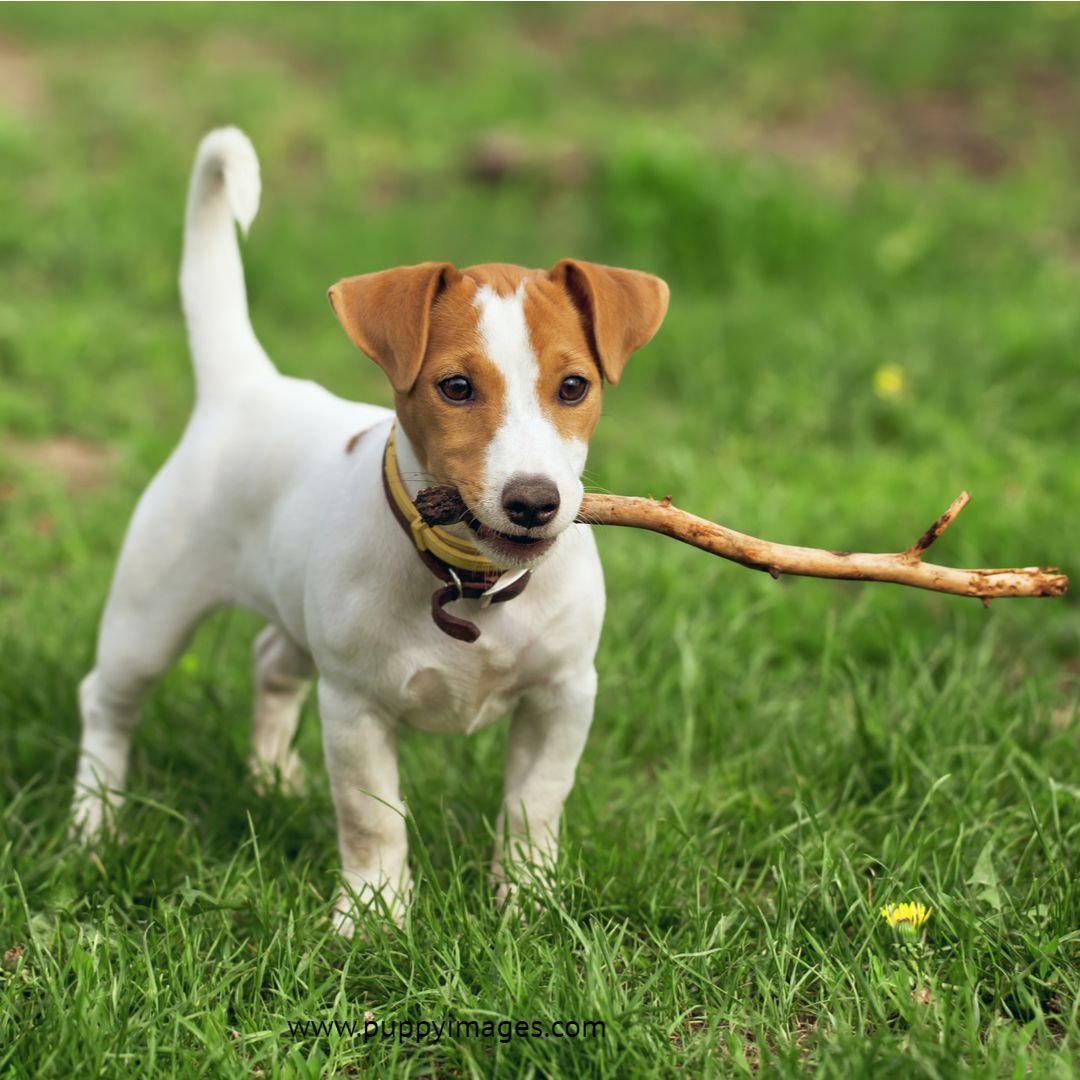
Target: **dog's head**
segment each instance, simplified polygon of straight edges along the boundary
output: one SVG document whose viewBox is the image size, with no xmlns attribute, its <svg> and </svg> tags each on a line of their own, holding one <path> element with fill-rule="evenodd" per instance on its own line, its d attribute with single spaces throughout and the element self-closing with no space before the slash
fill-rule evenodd
<svg viewBox="0 0 1080 1080">
<path fill-rule="evenodd" d="M 476 543 L 497 565 L 527 566 L 543 555 L 578 514 L 588 441 L 600 416 L 603 379 L 616 384 L 630 355 L 653 337 L 668 310 L 668 288 L 662 280 L 646 273 L 566 259 L 547 272 L 494 263 L 461 270 L 445 263 L 428 263 L 343 279 L 329 290 L 331 306 L 352 341 L 384 370 L 393 387 L 399 423 L 432 481 L 456 486 L 470 512 Z"/>
</svg>

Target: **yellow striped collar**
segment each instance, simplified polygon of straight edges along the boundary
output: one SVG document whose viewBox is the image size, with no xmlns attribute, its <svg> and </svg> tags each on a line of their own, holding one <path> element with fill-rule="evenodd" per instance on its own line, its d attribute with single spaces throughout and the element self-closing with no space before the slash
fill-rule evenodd
<svg viewBox="0 0 1080 1080">
<path fill-rule="evenodd" d="M 391 430 L 387 442 L 383 465 L 387 487 L 397 508 L 408 523 L 413 541 L 419 551 L 426 551 L 455 569 L 484 574 L 502 575 L 503 569 L 483 557 L 471 540 L 455 536 L 442 527 L 429 525 L 424 522 L 408 494 L 399 472 L 395 445 L 396 421 Z"/>
</svg>

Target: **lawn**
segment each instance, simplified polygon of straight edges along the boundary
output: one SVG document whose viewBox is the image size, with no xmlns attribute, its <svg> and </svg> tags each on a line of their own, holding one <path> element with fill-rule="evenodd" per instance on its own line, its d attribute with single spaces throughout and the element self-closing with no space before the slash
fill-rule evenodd
<svg viewBox="0 0 1080 1080">
<path fill-rule="evenodd" d="M 405 927 L 346 944 L 327 925 L 338 856 L 313 703 L 298 738 L 315 780 L 307 797 L 257 796 L 245 774 L 252 615 L 215 615 L 150 699 L 135 743 L 123 840 L 88 858 L 65 834 L 78 734 L 75 685 L 92 664 L 95 630 L 126 520 L 139 493 L 178 439 L 193 397 L 176 284 L 183 199 L 197 138 L 220 122 L 243 126 L 261 154 L 265 198 L 244 250 L 255 328 L 279 367 L 357 399 L 389 402 L 381 374 L 350 347 L 325 304 L 325 288 L 343 275 L 429 259 L 547 266 L 567 255 L 654 271 L 672 285 L 669 320 L 607 396 L 587 475 L 598 490 L 672 496 L 693 511 L 769 539 L 864 551 L 906 548 L 963 487 L 974 501 L 935 549 L 936 561 L 974 566 L 1056 563 L 1080 573 L 1080 9 L 1072 6 L 645 6 L 11 6 L 0 11 L 0 1075 L 81 1076 L 1072 1076 L 1080 1058 L 1080 710 L 1080 612 L 1074 599 L 979 602 L 883 585 L 768 578 L 653 536 L 616 530 L 600 536 L 609 596 L 596 723 L 566 813 L 557 894 L 526 924 L 495 911 L 483 877 L 500 793 L 503 725 L 468 738 L 407 734 L 401 754 L 418 896 Z M 511 1035 L 505 1021 L 603 1021 L 575 1038 Z M 887 926 L 880 906 L 919 900 L 934 912 L 916 935 Z M 299 1030 L 300 1021 L 355 1023 L 360 1029 Z M 365 1014 L 395 1033 L 364 1039 Z M 418 1023 L 451 1021 L 439 1038 Z"/>
</svg>

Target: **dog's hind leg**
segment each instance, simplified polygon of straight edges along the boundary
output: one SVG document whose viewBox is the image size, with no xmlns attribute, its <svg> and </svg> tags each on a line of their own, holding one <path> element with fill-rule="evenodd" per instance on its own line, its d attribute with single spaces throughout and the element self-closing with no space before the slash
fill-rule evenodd
<svg viewBox="0 0 1080 1080">
<path fill-rule="evenodd" d="M 291 745 L 314 671 L 311 657 L 275 625 L 268 625 L 256 638 L 253 648 L 255 688 L 255 703 L 253 712 L 251 770 L 260 789 L 277 781 L 285 791 L 299 791 L 303 783 L 303 767 L 298 755 Z"/>
<path fill-rule="evenodd" d="M 79 692 L 82 732 L 72 811 L 74 833 L 89 841 L 104 828 L 111 829 L 123 794 L 130 743 L 145 694 L 181 653 L 197 624 L 221 601 L 216 581 L 221 557 L 205 540 L 205 531 L 196 519 L 183 520 L 184 494 L 174 467 L 166 466 L 153 482 L 138 505 L 120 555 L 101 622 L 94 669 L 81 681 Z"/>
<path fill-rule="evenodd" d="M 150 688 L 180 654 L 195 627 L 211 605 L 184 604 L 174 608 L 166 602 L 139 604 L 125 582 L 122 560 L 102 622 L 95 668 L 80 682 L 79 695 L 82 730 L 72 815 L 72 832 L 89 842 L 104 829 L 112 831 L 116 811 L 122 803 L 131 737 L 138 722 L 141 704 Z"/>
</svg>

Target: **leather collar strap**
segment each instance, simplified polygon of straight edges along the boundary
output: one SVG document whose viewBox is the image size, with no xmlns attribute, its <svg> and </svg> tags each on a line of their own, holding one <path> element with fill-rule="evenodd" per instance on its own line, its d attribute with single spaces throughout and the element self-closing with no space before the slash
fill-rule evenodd
<svg viewBox="0 0 1080 1080">
<path fill-rule="evenodd" d="M 505 571 L 483 557 L 469 540 L 457 537 L 438 527 L 426 524 L 409 498 L 399 474 L 395 446 L 396 424 L 391 430 L 385 447 L 382 473 L 383 485 L 388 504 L 397 522 L 409 538 L 422 562 L 445 585 L 433 593 L 431 603 L 432 618 L 441 631 L 456 639 L 470 644 L 479 638 L 480 631 L 474 622 L 452 615 L 444 609 L 447 604 L 459 599 L 481 599 Z M 526 571 L 522 576 L 489 597 L 491 603 L 504 602 L 518 596 L 527 586 L 532 572 Z"/>
<path fill-rule="evenodd" d="M 414 544 L 420 552 L 430 551 L 437 559 L 457 570 L 499 576 L 503 571 L 493 563 L 484 558 L 469 539 L 457 537 L 441 527 L 428 525 L 421 517 L 401 480 L 396 453 L 396 422 L 391 429 L 385 449 L 383 470 L 384 482 L 391 505 L 398 511 L 399 521 L 403 519 Z"/>
</svg>

